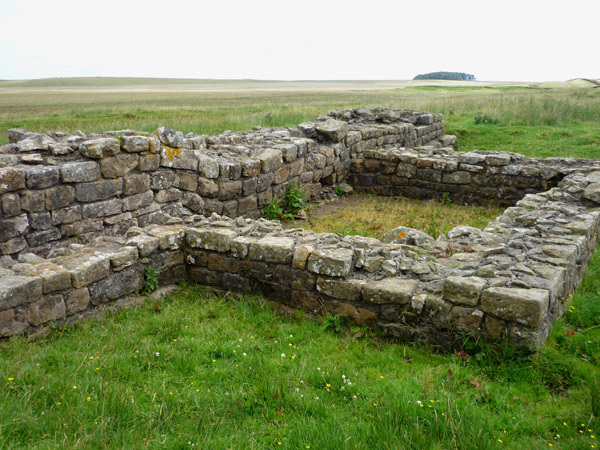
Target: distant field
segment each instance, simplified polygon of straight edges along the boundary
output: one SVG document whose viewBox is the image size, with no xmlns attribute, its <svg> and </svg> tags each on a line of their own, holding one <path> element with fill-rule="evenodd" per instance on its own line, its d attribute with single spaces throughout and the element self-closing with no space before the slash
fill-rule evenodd
<svg viewBox="0 0 600 450">
<path fill-rule="evenodd" d="M 40 132 L 51 130 L 92 132 L 128 128 L 150 132 L 160 126 L 167 126 L 186 132 L 217 134 L 225 130 L 243 130 L 256 126 L 285 126 L 294 125 L 335 108 L 351 108 L 359 106 L 381 106 L 397 108 L 411 108 L 444 114 L 447 130 L 459 135 L 459 149 L 499 149 L 515 151 L 531 156 L 570 156 L 600 158 L 600 89 L 592 88 L 593 84 L 582 80 L 575 80 L 563 83 L 501 83 L 434 81 L 284 81 L 90 78 L 0 81 L 0 145 L 7 143 L 6 130 L 18 127 Z M 476 116 L 490 119 L 476 124 Z"/>
</svg>

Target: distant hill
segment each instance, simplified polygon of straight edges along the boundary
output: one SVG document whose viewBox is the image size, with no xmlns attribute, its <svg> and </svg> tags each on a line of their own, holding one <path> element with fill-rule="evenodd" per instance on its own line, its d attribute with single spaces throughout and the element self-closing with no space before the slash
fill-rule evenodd
<svg viewBox="0 0 600 450">
<path fill-rule="evenodd" d="M 420 74 L 414 77 L 413 80 L 447 80 L 470 81 L 474 81 L 476 80 L 474 75 L 464 73 L 456 72 L 448 72 L 443 71 L 439 72 L 433 72 L 424 74 Z"/>
</svg>

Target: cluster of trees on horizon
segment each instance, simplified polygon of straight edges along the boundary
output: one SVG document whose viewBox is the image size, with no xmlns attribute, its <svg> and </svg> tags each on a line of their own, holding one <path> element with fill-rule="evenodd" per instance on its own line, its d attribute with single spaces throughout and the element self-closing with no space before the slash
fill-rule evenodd
<svg viewBox="0 0 600 450">
<path fill-rule="evenodd" d="M 474 75 L 465 73 L 457 72 L 451 72 L 442 71 L 438 72 L 433 72 L 424 74 L 420 74 L 414 77 L 413 80 L 447 80 L 470 81 L 475 81 L 476 79 Z"/>
</svg>

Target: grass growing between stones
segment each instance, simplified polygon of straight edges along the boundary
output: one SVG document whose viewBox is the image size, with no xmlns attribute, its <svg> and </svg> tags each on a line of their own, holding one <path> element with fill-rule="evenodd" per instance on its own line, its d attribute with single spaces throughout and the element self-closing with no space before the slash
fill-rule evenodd
<svg viewBox="0 0 600 450">
<path fill-rule="evenodd" d="M 453 204 L 449 198 L 445 201 L 423 200 L 395 197 L 381 197 L 369 195 L 354 194 L 347 198 L 338 200 L 325 206 L 312 211 L 308 223 L 292 223 L 320 233 L 325 232 L 334 232 L 341 236 L 350 235 L 358 235 L 370 237 L 381 238 L 384 233 L 400 225 L 421 230 L 436 238 L 441 234 L 445 234 L 451 229 L 459 225 L 467 225 L 483 229 L 492 220 L 501 215 L 503 208 L 491 206 L 473 206 Z"/>
<path fill-rule="evenodd" d="M 600 332 L 599 282 L 589 274 L 574 299 L 565 299 L 569 313 L 556 324 L 547 345 L 535 356 L 520 355 L 509 349 L 482 348 L 465 339 L 465 351 L 446 355 L 429 348 L 395 343 L 368 331 L 345 327 L 339 335 L 298 314 L 293 318 L 280 317 L 261 298 L 217 296 L 201 288 L 187 287 L 155 307 L 150 303 L 139 309 L 122 310 L 101 322 L 91 321 L 55 331 L 49 336 L 30 343 L 20 336 L 0 343 L 0 448 L 94 447 L 113 448 L 165 447 L 170 448 L 286 448 L 301 449 L 384 448 L 594 448 L 600 412 L 599 394 Z M 591 263 L 591 275 L 600 270 L 600 253 Z"/>
</svg>

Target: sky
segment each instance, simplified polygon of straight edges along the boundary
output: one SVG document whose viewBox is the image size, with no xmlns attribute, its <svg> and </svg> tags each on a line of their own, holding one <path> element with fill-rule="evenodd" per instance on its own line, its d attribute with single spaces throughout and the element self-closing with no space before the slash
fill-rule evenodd
<svg viewBox="0 0 600 450">
<path fill-rule="evenodd" d="M 56 77 L 108 76 L 220 79 L 315 80 L 411 80 L 416 74 L 437 71 L 456 71 L 474 74 L 479 81 L 562 81 L 574 78 L 600 78 L 599 24 L 600 0 L 504 0 L 463 1 L 459 0 L 361 0 L 242 1 L 222 0 L 162 0 L 0 0 L 0 79 L 26 79 Z"/>
</svg>

